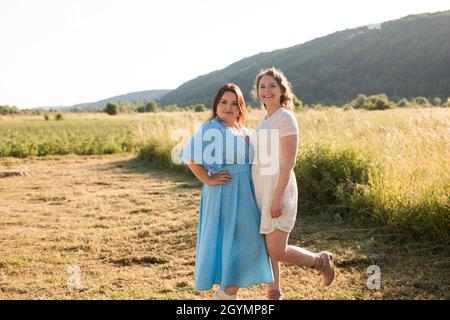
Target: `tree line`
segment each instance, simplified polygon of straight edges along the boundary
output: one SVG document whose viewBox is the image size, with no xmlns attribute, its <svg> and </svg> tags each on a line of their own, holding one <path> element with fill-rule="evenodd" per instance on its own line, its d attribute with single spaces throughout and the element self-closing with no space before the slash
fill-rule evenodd
<svg viewBox="0 0 450 320">
<path fill-rule="evenodd" d="M 430 101 L 428 98 L 421 96 L 410 99 L 403 98 L 396 101 L 390 99 L 385 93 L 372 95 L 359 94 L 352 100 L 341 106 L 344 110 L 351 108 L 355 109 L 376 110 L 385 110 L 395 108 L 404 108 L 419 107 L 423 108 L 434 107 L 450 107 L 450 97 L 443 99 L 436 97 Z M 141 105 L 120 104 L 108 102 L 101 111 L 110 115 L 115 115 L 127 113 L 146 113 L 187 111 L 196 112 L 204 112 L 210 108 L 201 103 L 182 107 L 176 105 L 160 106 L 158 100 L 154 100 Z M 41 109 L 20 109 L 15 106 L 0 105 L 0 115 L 34 115 L 38 116 L 44 114 L 44 120 L 50 120 L 49 114 L 56 114 L 52 117 L 56 120 L 64 120 L 63 112 L 59 110 L 51 110 L 45 111 Z M 293 101 L 296 111 L 300 111 L 310 108 L 319 109 L 334 106 L 336 105 L 314 104 L 306 104 L 295 96 Z M 92 110 L 86 111 L 78 109 L 69 109 L 66 111 L 70 113 L 89 112 L 99 112 L 99 110 Z M 247 104 L 249 111 L 258 107 L 255 105 Z"/>
</svg>

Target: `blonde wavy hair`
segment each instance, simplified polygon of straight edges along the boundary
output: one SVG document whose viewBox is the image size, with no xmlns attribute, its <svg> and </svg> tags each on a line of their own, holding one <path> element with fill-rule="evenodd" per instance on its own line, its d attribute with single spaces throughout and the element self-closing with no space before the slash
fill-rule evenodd
<svg viewBox="0 0 450 320">
<path fill-rule="evenodd" d="M 266 108 L 265 104 L 259 99 L 259 84 L 262 77 L 267 75 L 273 77 L 279 85 L 282 94 L 280 98 L 280 102 L 281 106 L 289 110 L 294 110 L 294 105 L 293 100 L 294 96 L 291 83 L 287 79 L 287 78 L 282 71 L 274 67 L 259 71 L 261 72 L 256 76 L 251 93 L 252 97 L 256 100 L 262 102 L 264 108 Z"/>
</svg>

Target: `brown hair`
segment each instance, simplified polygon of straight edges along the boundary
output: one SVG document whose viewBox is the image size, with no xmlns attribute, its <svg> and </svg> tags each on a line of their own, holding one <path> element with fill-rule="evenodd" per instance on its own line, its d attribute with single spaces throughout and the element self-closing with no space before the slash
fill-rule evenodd
<svg viewBox="0 0 450 320">
<path fill-rule="evenodd" d="M 293 99 L 294 95 L 292 91 L 292 86 L 285 76 L 282 71 L 274 67 L 260 71 L 260 72 L 256 77 L 253 86 L 251 94 L 255 100 L 259 100 L 259 84 L 262 77 L 267 75 L 273 77 L 276 81 L 281 89 L 281 93 L 280 102 L 281 106 L 289 110 L 293 110 L 294 108 Z M 265 104 L 263 103 L 264 107 L 266 108 Z"/>
<path fill-rule="evenodd" d="M 237 119 L 237 123 L 241 124 L 245 121 L 247 114 L 247 109 L 243 95 L 241 90 L 236 84 L 230 83 L 226 83 L 219 89 L 215 97 L 212 108 L 211 113 L 209 120 L 211 120 L 217 117 L 217 108 L 222 97 L 225 92 L 231 92 L 235 94 L 237 98 L 237 100 L 239 111 Z"/>
</svg>

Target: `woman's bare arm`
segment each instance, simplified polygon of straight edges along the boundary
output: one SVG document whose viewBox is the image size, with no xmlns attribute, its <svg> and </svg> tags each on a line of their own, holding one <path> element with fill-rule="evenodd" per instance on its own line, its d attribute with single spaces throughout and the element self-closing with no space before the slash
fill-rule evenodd
<svg viewBox="0 0 450 320">
<path fill-rule="evenodd" d="M 279 177 L 277 185 L 273 195 L 271 207 L 271 214 L 272 218 L 280 217 L 281 213 L 281 200 L 287 186 L 289 182 L 291 171 L 295 165 L 297 154 L 298 135 L 291 135 L 280 138 L 280 166 Z"/>
<path fill-rule="evenodd" d="M 189 161 L 187 165 L 193 174 L 203 183 L 210 186 L 223 185 L 224 185 L 230 181 L 231 181 L 231 177 L 226 170 L 221 171 L 214 175 L 210 176 L 208 174 L 207 170 L 202 165 L 194 163 L 193 161 Z"/>
</svg>

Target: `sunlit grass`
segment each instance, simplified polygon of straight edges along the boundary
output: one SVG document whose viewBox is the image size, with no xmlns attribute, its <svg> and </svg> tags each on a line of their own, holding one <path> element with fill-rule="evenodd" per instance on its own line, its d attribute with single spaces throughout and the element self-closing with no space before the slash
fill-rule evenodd
<svg viewBox="0 0 450 320">
<path fill-rule="evenodd" d="M 300 207 L 299 212 L 308 213 L 312 207 L 332 214 L 345 212 L 350 217 L 372 220 L 402 232 L 444 240 L 450 238 L 450 108 L 397 109 L 381 111 L 345 110 L 334 108 L 319 110 L 310 109 L 296 113 L 300 129 L 299 158 L 296 169 L 300 170 L 300 161 L 310 161 L 314 151 L 324 165 L 317 173 L 310 170 L 305 180 L 298 180 L 299 186 L 316 183 L 317 175 L 326 177 L 334 166 L 342 166 L 342 173 L 330 182 L 331 195 L 327 200 Z M 184 168 L 173 163 L 173 157 L 189 136 L 209 116 L 209 112 L 198 113 L 190 112 L 172 112 L 110 116 L 103 114 L 66 115 L 62 121 L 45 121 L 43 117 L 1 117 L 0 122 L 0 155 L 22 157 L 30 155 L 115 153 L 120 152 L 138 151 L 141 158 L 168 168 Z M 363 170 L 368 177 L 367 181 L 358 181 L 346 174 L 360 159 L 364 164 Z M 254 129 L 264 113 L 260 110 L 253 110 L 249 115 L 247 126 Z M 355 161 L 341 155 L 355 153 Z M 300 195 L 301 200 L 307 197 Z"/>
<path fill-rule="evenodd" d="M 0 171 L 13 169 L 27 171 L 27 176 L 0 178 L 0 299 L 210 299 L 212 291 L 194 291 L 194 271 L 200 191 L 200 185 L 188 176 L 169 170 L 151 167 L 144 161 L 136 161 L 133 154 L 78 156 L 72 155 L 22 159 L 12 158 L 0 158 Z M 332 287 L 322 287 L 320 273 L 309 268 L 283 264 L 281 284 L 287 299 L 448 299 L 450 290 L 448 280 L 450 244 L 433 241 L 409 241 L 378 226 L 357 227 L 324 219 L 314 215 L 300 215 L 289 241 L 313 252 L 328 250 L 334 253 L 336 277 Z M 367 287 L 369 265 L 378 265 L 381 269 L 381 290 L 370 290 Z M 265 286 L 259 285 L 239 290 L 239 299 L 265 299 Z M 78 266 L 80 270 L 81 289 L 68 289 L 68 266 Z"/>
</svg>

